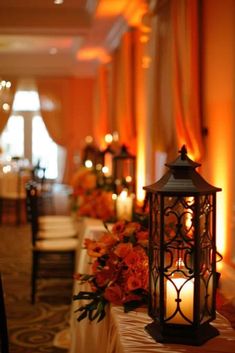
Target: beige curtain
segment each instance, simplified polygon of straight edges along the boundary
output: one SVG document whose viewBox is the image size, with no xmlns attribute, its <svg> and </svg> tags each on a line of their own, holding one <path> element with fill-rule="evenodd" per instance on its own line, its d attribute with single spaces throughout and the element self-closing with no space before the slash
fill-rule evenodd
<svg viewBox="0 0 235 353">
<path fill-rule="evenodd" d="M 37 79 L 37 84 L 40 100 L 42 117 L 52 139 L 59 145 L 63 146 L 66 150 L 66 167 L 63 181 L 69 183 L 74 172 L 74 156 L 82 150 L 84 144 L 85 136 L 92 134 L 92 121 L 93 111 L 92 107 L 93 93 L 93 79 L 89 78 L 62 77 L 60 78 L 41 78 Z"/>
<path fill-rule="evenodd" d="M 16 83 L 17 83 L 16 79 L 6 78 L 11 82 L 11 86 L 9 90 L 5 95 L 5 93 L 2 89 L 2 91 L 0 91 L 0 132 L 1 134 L 4 128 L 11 114 L 12 110 L 12 106 L 16 90 Z M 9 109 L 4 109 L 3 106 L 4 103 L 7 103 L 9 107 Z"/>
<path fill-rule="evenodd" d="M 131 151 L 135 152 L 136 146 L 136 126 L 135 122 L 134 99 L 134 94 L 135 78 L 133 74 L 134 66 L 133 44 L 134 42 L 134 32 L 130 30 L 123 35 L 120 45 L 113 54 L 112 69 L 112 89 L 111 93 L 112 105 L 112 125 L 113 131 L 118 131 L 120 139 L 120 143 L 124 143 L 129 147 Z"/>
<path fill-rule="evenodd" d="M 151 121 L 151 131 L 150 131 L 153 142 L 153 153 L 159 152 L 163 152 L 167 154 L 167 159 L 170 160 L 174 157 L 177 149 L 176 136 L 176 130 L 173 109 L 172 86 L 172 77 L 173 73 L 172 68 L 172 49 L 171 45 L 172 41 L 171 8 L 171 1 L 161 0 L 157 4 L 156 13 L 152 20 L 152 25 L 149 46 L 149 54 L 151 58 L 151 65 L 148 72 L 148 85 L 149 105 L 148 109 L 149 121 Z"/>
<path fill-rule="evenodd" d="M 201 117 L 201 105 L 199 91 L 199 84 L 200 80 L 199 73 L 199 9 L 199 4 L 198 0 L 178 0 L 171 2 L 172 33 L 173 35 L 172 39 L 173 81 L 173 110 L 176 123 L 178 146 L 180 147 L 184 144 L 186 144 L 188 151 L 195 160 L 200 160 L 203 149 L 202 134 Z"/>
<path fill-rule="evenodd" d="M 102 64 L 99 68 L 97 74 L 94 90 L 94 101 L 93 130 L 94 138 L 99 148 L 105 148 L 104 142 L 104 138 L 105 134 L 112 132 L 111 127 L 109 123 L 109 104 L 110 100 L 109 81 L 109 70 L 107 64 Z"/>
<path fill-rule="evenodd" d="M 150 103 L 149 114 L 152 115 L 153 138 L 155 151 L 161 151 L 166 152 L 168 161 L 175 157 L 178 149 L 185 143 L 191 156 L 196 160 L 200 160 L 203 149 L 201 119 L 200 112 L 199 79 L 199 69 L 198 4 L 198 0 L 179 0 L 175 1 L 165 0 L 158 0 L 156 4 L 152 21 L 152 29 L 150 41 L 151 48 L 152 65 L 149 71 L 149 89 Z"/>
<path fill-rule="evenodd" d="M 37 84 L 40 102 L 41 108 L 41 114 L 50 135 L 53 140 L 58 144 L 66 148 L 67 138 L 67 133 L 66 120 L 70 119 L 71 115 L 70 110 L 71 105 L 70 98 L 70 82 L 69 78 L 46 78 L 44 79 L 37 79 Z"/>
</svg>

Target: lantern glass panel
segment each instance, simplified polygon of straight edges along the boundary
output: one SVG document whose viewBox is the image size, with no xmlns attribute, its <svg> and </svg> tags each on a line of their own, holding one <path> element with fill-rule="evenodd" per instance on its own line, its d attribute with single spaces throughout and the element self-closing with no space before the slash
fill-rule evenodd
<svg viewBox="0 0 235 353">
<path fill-rule="evenodd" d="M 195 244 L 194 235 L 194 206 L 195 202 L 194 197 L 189 196 L 185 197 L 164 197 L 164 205 L 163 214 L 164 220 L 163 239 L 164 253 L 163 251 L 164 261 L 165 311 L 164 318 L 166 323 L 186 324 L 191 324 L 193 320 L 194 286 L 194 267 L 193 256 Z"/>
<path fill-rule="evenodd" d="M 151 202 L 151 214 L 150 216 L 152 219 L 151 223 L 153 227 L 152 231 L 150 234 L 150 246 L 149 248 L 150 252 L 149 256 L 150 262 L 150 279 L 149 284 L 150 288 L 150 298 L 149 315 L 153 317 L 153 318 L 159 316 L 160 310 L 160 251 L 160 195 L 151 195 L 152 197 Z"/>
<path fill-rule="evenodd" d="M 213 239 L 214 230 L 213 227 L 214 226 L 213 219 L 213 199 L 212 195 L 207 195 L 199 197 L 200 209 L 199 223 L 200 233 L 200 313 L 202 322 L 206 321 L 214 316 L 215 308 L 213 304 L 214 302 L 213 297 L 213 293 L 215 293 L 214 287 L 215 283 L 215 258 L 216 252 L 215 245 L 215 239 Z"/>
<path fill-rule="evenodd" d="M 193 196 L 176 196 L 172 197 L 166 196 L 162 198 L 158 195 L 152 195 L 151 218 L 152 228 L 150 242 L 150 289 L 151 297 L 150 316 L 157 317 L 161 311 L 160 304 L 162 301 L 160 297 L 161 263 L 163 263 L 164 269 L 163 275 L 164 287 L 164 322 L 171 324 L 179 324 L 190 325 L 194 320 L 194 308 L 195 286 L 198 286 L 199 306 L 199 321 L 202 323 L 210 319 L 214 316 L 213 297 L 214 289 L 213 287 L 215 282 L 212 274 L 216 272 L 213 267 L 215 251 L 213 247 L 214 240 L 212 239 L 213 229 L 213 200 L 212 195 L 204 195 L 197 198 Z M 196 202 L 199 206 L 199 213 L 196 214 L 195 206 Z M 199 260 L 199 271 L 195 273 L 195 267 Z M 195 254 L 196 245 L 198 241 L 199 253 Z M 199 280 L 196 285 L 195 281 L 196 275 Z"/>
</svg>

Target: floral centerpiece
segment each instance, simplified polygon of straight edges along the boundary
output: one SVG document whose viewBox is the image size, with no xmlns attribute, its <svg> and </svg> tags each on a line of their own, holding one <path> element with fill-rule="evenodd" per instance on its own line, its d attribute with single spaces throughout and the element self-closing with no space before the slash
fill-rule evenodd
<svg viewBox="0 0 235 353">
<path fill-rule="evenodd" d="M 147 254 L 148 234 L 147 229 L 142 227 L 141 224 L 135 222 L 119 221 L 113 225 L 111 232 L 107 231 L 97 241 L 88 239 L 85 240 L 85 246 L 89 256 L 93 259 L 91 267 L 91 274 L 78 274 L 74 276 L 81 284 L 88 283 L 91 291 L 81 291 L 74 296 L 74 300 L 87 300 L 76 310 L 79 311 L 78 322 L 87 317 L 92 321 L 96 319 L 99 323 L 105 315 L 105 307 L 109 303 L 123 306 L 125 312 L 132 310 L 147 303 L 148 289 L 148 258 Z"/>
<path fill-rule="evenodd" d="M 112 198 L 112 192 L 106 189 L 105 186 L 100 186 L 98 182 L 98 176 L 96 171 L 92 169 L 84 167 L 80 167 L 76 172 L 73 177 L 71 183 L 73 188 L 72 203 L 72 208 L 75 213 L 79 216 L 91 217 L 100 219 L 104 221 L 109 221 L 113 219 L 115 214 L 115 210 L 114 205 Z"/>
<path fill-rule="evenodd" d="M 76 198 L 90 192 L 91 191 L 96 188 L 96 173 L 91 169 L 82 166 L 75 172 L 73 176 L 71 181 L 71 185 L 73 188 L 73 197 Z"/>
</svg>

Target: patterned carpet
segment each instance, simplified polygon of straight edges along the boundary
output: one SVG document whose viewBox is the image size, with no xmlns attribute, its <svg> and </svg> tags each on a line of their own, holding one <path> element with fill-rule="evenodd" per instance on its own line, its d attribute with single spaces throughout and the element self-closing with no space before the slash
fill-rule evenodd
<svg viewBox="0 0 235 353">
<path fill-rule="evenodd" d="M 17 228 L 13 226 L 0 226 L 0 271 L 2 272 L 8 323 L 9 334 L 10 338 L 10 353 L 65 353 L 67 350 L 55 346 L 55 335 L 59 332 L 67 329 L 70 312 L 70 307 L 72 292 L 72 280 L 40 280 L 36 304 L 31 306 L 30 299 L 30 276 L 31 262 L 30 239 L 30 230 L 28 225 L 24 225 Z"/>
</svg>

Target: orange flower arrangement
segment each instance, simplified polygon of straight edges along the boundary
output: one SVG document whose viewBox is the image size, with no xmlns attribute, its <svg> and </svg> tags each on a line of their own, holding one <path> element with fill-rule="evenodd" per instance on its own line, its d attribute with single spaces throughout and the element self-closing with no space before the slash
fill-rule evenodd
<svg viewBox="0 0 235 353">
<path fill-rule="evenodd" d="M 148 231 L 139 224 L 135 222 L 120 221 L 113 225 L 112 232 L 107 232 L 102 235 L 98 241 L 90 240 L 85 240 L 85 246 L 89 256 L 93 259 L 91 271 L 91 275 L 83 274 L 78 274 L 74 276 L 81 283 L 89 282 L 92 292 L 80 292 L 74 296 L 74 300 L 90 299 L 90 302 L 78 308 L 81 313 L 78 318 L 78 322 L 87 317 L 91 320 L 96 320 L 101 321 L 105 315 L 105 308 L 108 303 L 124 306 L 124 310 L 128 311 L 147 303 L 148 287 L 148 262 L 147 249 Z"/>
<path fill-rule="evenodd" d="M 95 172 L 91 169 L 89 169 L 85 167 L 80 167 L 75 173 L 72 178 L 71 183 L 72 188 L 73 186 L 73 193 L 74 197 L 80 196 L 85 194 L 89 191 L 93 190 L 96 186 L 96 180 L 97 178 Z"/>
<path fill-rule="evenodd" d="M 82 166 L 76 172 L 73 177 L 71 181 L 71 185 L 73 188 L 72 203 L 72 209 L 77 212 L 77 216 L 82 216 L 96 218 L 106 221 L 109 221 L 113 219 L 115 215 L 114 204 L 112 198 L 112 192 L 108 191 L 104 185 L 102 188 L 97 186 L 97 174 L 95 170 L 86 168 Z"/>
<path fill-rule="evenodd" d="M 108 191 L 100 189 L 96 188 L 98 189 L 93 190 L 89 193 L 85 194 L 82 198 L 78 208 L 78 214 L 79 216 L 83 216 L 101 219 L 101 220 L 106 221 L 110 220 L 115 216 L 113 200 L 112 199 L 112 193 Z"/>
</svg>

